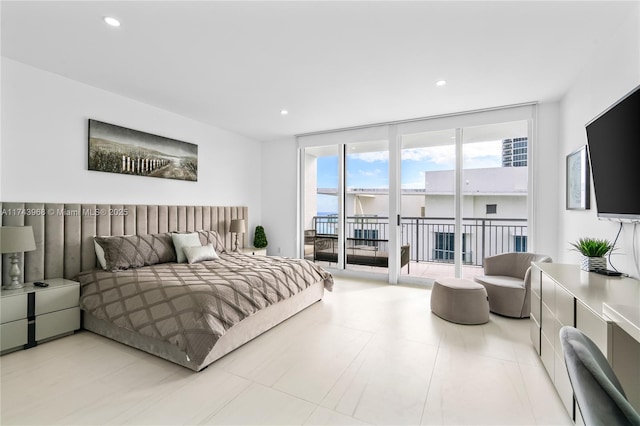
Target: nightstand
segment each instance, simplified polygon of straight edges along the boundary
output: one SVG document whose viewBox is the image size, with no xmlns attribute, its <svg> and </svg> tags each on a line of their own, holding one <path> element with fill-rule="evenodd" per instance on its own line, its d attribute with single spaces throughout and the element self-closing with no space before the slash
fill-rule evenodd
<svg viewBox="0 0 640 426">
<path fill-rule="evenodd" d="M 266 248 L 260 249 L 252 247 L 251 247 L 240 248 L 240 252 L 244 254 L 266 256 L 267 254 L 267 250 Z"/>
<path fill-rule="evenodd" d="M 0 350 L 2 354 L 21 349 L 27 349 L 45 341 L 71 333 L 80 328 L 80 317 L 79 298 L 80 290 L 78 282 L 60 278 L 42 280 L 50 285 L 46 287 L 36 287 L 31 283 L 25 283 L 24 288 L 9 290 L 3 289 L 0 293 L 0 317 L 1 321 L 0 330 Z"/>
</svg>

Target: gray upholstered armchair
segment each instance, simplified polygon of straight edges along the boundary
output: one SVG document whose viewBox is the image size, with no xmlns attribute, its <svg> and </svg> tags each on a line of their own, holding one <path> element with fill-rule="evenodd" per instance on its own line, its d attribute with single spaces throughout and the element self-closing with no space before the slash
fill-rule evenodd
<svg viewBox="0 0 640 426">
<path fill-rule="evenodd" d="M 530 274 L 531 262 L 551 262 L 551 258 L 545 255 L 522 252 L 510 252 L 487 257 L 484 260 L 485 275 L 475 277 L 475 281 L 485 286 L 489 299 L 490 311 L 505 316 L 517 318 L 526 318 L 530 316 L 530 293 L 531 279 Z"/>
</svg>

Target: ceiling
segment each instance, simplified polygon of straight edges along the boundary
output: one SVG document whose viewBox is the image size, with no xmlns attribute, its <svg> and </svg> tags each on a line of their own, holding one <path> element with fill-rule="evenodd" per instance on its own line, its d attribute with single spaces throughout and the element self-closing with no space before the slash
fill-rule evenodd
<svg viewBox="0 0 640 426">
<path fill-rule="evenodd" d="M 551 101 L 559 99 L 602 43 L 608 40 L 627 19 L 638 16 L 638 1 L 446 1 L 317 1 L 259 2 L 171 1 L 42 1 L 1 1 L 2 56 L 259 140 L 271 140 L 302 133 L 471 110 L 534 101 Z M 107 27 L 101 19 L 105 16 L 117 17 L 122 25 L 118 28 Z M 444 78 L 449 84 L 439 88 L 434 83 Z M 290 114 L 282 116 L 280 110 L 287 109 Z"/>
</svg>

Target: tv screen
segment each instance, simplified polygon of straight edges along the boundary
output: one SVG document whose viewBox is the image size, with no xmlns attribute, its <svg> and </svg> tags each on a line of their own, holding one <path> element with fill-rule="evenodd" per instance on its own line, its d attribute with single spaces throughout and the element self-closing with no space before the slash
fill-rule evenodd
<svg viewBox="0 0 640 426">
<path fill-rule="evenodd" d="M 598 215 L 601 218 L 636 221 L 640 221 L 640 85 L 586 125 L 586 129 L 591 169 Z"/>
</svg>

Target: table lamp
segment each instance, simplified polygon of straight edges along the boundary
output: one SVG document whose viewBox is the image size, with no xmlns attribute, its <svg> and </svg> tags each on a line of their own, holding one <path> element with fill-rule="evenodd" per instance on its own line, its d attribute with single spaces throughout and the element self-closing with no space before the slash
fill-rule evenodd
<svg viewBox="0 0 640 426">
<path fill-rule="evenodd" d="M 16 289 L 21 288 L 25 285 L 20 280 L 21 270 L 19 266 L 19 253 L 24 252 L 36 250 L 36 248 L 32 226 L 15 227 L 11 226 L 0 227 L 0 253 L 6 254 L 10 254 L 11 265 L 9 271 L 10 283 L 2 287 L 5 289 Z"/>
<path fill-rule="evenodd" d="M 238 234 L 240 233 L 244 233 L 245 231 L 245 220 L 243 219 L 234 219 L 232 220 L 231 221 L 230 228 L 230 232 L 236 234 L 235 237 L 235 247 L 234 251 L 238 252 Z"/>
</svg>

